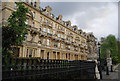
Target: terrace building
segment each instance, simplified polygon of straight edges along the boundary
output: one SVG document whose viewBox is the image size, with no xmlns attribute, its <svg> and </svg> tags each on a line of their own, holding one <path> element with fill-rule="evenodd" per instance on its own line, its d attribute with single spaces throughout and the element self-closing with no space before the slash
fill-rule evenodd
<svg viewBox="0 0 120 81">
<path fill-rule="evenodd" d="M 44 9 L 39 6 L 40 4 L 40 2 L 23 2 L 24 5 L 29 9 L 29 13 L 27 13 L 27 17 L 26 24 L 28 24 L 28 35 L 26 35 L 25 40 L 22 46 L 18 46 L 17 50 L 14 51 L 15 54 L 19 57 L 24 58 L 35 57 L 43 59 L 56 59 L 75 60 L 86 60 L 88 59 L 88 55 L 92 54 L 96 54 L 97 56 L 96 49 L 96 44 L 94 35 L 84 32 L 75 25 L 71 26 L 71 21 L 63 21 L 62 19 L 62 15 L 60 15 L 57 17 L 54 16 L 54 14 L 52 14 L 52 9 L 50 6 L 46 6 L 45 9 Z M 8 23 L 7 20 L 13 11 L 15 11 L 17 7 L 15 2 L 3 2 L 2 5 L 2 25 L 6 25 Z M 92 41 L 92 43 L 89 42 Z M 88 49 L 89 48 L 91 49 Z"/>
</svg>

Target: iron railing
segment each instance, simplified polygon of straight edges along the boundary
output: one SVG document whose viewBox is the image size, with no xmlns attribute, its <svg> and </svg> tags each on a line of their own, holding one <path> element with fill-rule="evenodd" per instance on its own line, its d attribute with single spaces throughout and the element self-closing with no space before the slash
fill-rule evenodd
<svg viewBox="0 0 120 81">
<path fill-rule="evenodd" d="M 3 80 L 19 80 L 23 79 L 25 80 L 30 79 L 34 80 L 43 79 L 77 79 L 75 78 L 84 79 L 96 79 L 95 72 L 95 65 L 96 65 L 94 61 L 77 60 L 62 60 L 48 59 L 32 58 L 9 58 L 9 63 L 6 63 L 9 65 L 6 65 L 5 60 L 3 57 L 2 61 L 3 59 L 2 72 L 2 76 Z"/>
</svg>

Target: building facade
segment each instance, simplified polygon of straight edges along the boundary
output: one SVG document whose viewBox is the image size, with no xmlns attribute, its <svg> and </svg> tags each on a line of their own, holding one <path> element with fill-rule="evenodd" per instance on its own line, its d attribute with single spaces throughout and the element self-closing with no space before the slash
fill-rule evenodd
<svg viewBox="0 0 120 81">
<path fill-rule="evenodd" d="M 89 33 L 84 32 L 75 25 L 71 26 L 71 21 L 63 21 L 62 19 L 62 15 L 60 15 L 57 17 L 54 16 L 54 14 L 52 14 L 52 9 L 50 6 L 46 6 L 45 9 L 44 9 L 39 6 L 41 4 L 38 2 L 23 2 L 24 5 L 29 9 L 29 13 L 27 13 L 27 17 L 26 24 L 28 24 L 28 35 L 26 35 L 25 40 L 22 46 L 18 46 L 18 48 L 14 53 L 19 57 L 25 58 L 28 57 L 37 57 L 43 59 L 56 59 L 75 60 L 87 60 L 88 58 L 88 54 L 91 54 L 92 51 L 93 52 L 92 54 L 95 54 L 96 52 L 95 47 L 96 49 L 96 45 L 89 42 L 87 41 L 91 39 L 91 38 Z M 2 5 L 2 25 L 3 25 L 7 24 L 7 20 L 8 18 L 11 14 L 11 12 L 15 11 L 17 7 L 15 2 L 3 2 Z M 92 50 L 87 49 L 90 47 Z M 94 41 L 93 41 L 94 43 L 96 42 Z"/>
<path fill-rule="evenodd" d="M 90 60 L 97 60 L 99 55 L 98 54 L 97 40 L 97 38 L 94 38 L 96 37 L 92 34 L 94 33 L 88 33 L 87 38 L 88 49 L 89 53 L 87 55 L 87 59 Z"/>
</svg>

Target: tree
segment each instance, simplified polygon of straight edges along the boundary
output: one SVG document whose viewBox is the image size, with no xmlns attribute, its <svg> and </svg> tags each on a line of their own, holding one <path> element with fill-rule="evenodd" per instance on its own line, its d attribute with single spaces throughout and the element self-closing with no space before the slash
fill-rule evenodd
<svg viewBox="0 0 120 81">
<path fill-rule="evenodd" d="M 105 59 L 107 55 L 106 54 L 106 50 L 110 50 L 112 59 L 116 61 L 117 62 L 119 62 L 118 51 L 118 45 L 117 40 L 114 35 L 110 35 L 106 37 L 104 41 L 101 45 L 101 58 L 104 58 Z"/>
<path fill-rule="evenodd" d="M 26 34 L 27 34 L 27 24 L 25 23 L 28 11 L 28 8 L 25 7 L 22 3 L 23 2 L 16 2 L 17 6 L 18 7 L 16 11 L 12 12 L 12 13 L 8 19 L 8 23 L 7 25 L 2 27 L 2 55 L 4 58 L 5 60 L 5 57 L 7 62 L 7 58 L 9 58 L 11 54 L 11 53 L 10 51 L 14 49 L 16 49 L 11 46 L 16 46 L 20 45 L 18 46 L 22 45 L 22 43 Z"/>
<path fill-rule="evenodd" d="M 119 40 L 117 41 L 118 47 L 118 51 L 119 63 L 120 61 L 120 41 Z"/>
<path fill-rule="evenodd" d="M 8 49 L 9 51 L 12 47 L 11 46 L 15 45 L 13 46 L 21 45 L 23 40 L 24 40 L 24 38 L 27 33 L 27 25 L 25 24 L 26 18 L 26 13 L 28 12 L 28 8 L 25 8 L 23 4 L 22 6 L 22 2 L 18 2 L 16 3 L 18 8 L 17 9 L 16 11 L 12 12 L 12 16 L 11 14 L 10 17 L 8 19 L 8 25 L 7 26 L 3 26 L 2 29 L 2 40 L 3 38 L 2 44 L 3 48 L 3 52 L 8 52 Z"/>
</svg>

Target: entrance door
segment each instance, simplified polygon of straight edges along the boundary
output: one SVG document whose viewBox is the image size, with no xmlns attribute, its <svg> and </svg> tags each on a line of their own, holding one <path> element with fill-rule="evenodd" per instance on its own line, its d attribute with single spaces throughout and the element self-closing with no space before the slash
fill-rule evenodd
<svg viewBox="0 0 120 81">
<path fill-rule="evenodd" d="M 57 52 L 57 59 L 60 59 L 60 52 Z"/>
<path fill-rule="evenodd" d="M 41 50 L 41 58 L 44 59 L 44 50 Z"/>
<path fill-rule="evenodd" d="M 47 59 L 49 59 L 49 51 L 47 54 Z"/>
</svg>

